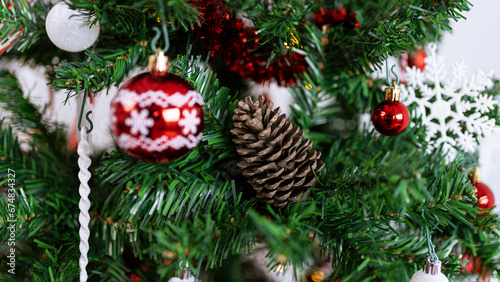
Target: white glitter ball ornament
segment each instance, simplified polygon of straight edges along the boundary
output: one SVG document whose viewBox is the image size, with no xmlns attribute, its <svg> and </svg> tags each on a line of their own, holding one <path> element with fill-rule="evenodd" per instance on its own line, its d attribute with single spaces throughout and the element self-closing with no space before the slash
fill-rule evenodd
<svg viewBox="0 0 500 282">
<path fill-rule="evenodd" d="M 412 277 L 410 281 L 411 282 L 449 282 L 448 278 L 442 273 L 441 272 L 441 261 L 437 260 L 433 262 L 430 258 L 428 258 L 425 265 L 424 269 L 417 271 Z"/>
<path fill-rule="evenodd" d="M 51 9 L 47 16 L 45 25 L 50 40 L 60 49 L 70 52 L 79 52 L 84 50 L 93 45 L 98 38 L 100 26 L 98 21 L 89 29 L 89 19 L 77 10 L 72 10 L 65 2 L 60 2 Z"/>
</svg>

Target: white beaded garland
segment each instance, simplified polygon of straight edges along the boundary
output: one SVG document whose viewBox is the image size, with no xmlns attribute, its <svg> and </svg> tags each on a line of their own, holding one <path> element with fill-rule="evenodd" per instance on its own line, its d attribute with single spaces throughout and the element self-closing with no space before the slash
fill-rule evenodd
<svg viewBox="0 0 500 282">
<path fill-rule="evenodd" d="M 75 10 L 72 10 L 65 2 L 60 2 L 51 9 L 47 16 L 45 25 L 47 33 L 51 41 L 60 49 L 70 52 L 79 52 L 84 50 L 93 45 L 97 39 L 99 34 L 100 24 L 98 22 L 89 28 L 88 19 Z"/>
<path fill-rule="evenodd" d="M 411 279 L 410 282 L 449 282 L 448 278 L 442 273 L 440 272 L 436 275 L 432 275 L 431 273 L 427 273 L 422 270 L 420 270 L 414 274 Z"/>
</svg>

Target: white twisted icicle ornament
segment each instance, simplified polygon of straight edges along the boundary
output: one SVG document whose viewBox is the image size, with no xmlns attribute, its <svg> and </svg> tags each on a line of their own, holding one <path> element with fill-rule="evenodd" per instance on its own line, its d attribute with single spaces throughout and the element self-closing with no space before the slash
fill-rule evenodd
<svg viewBox="0 0 500 282">
<path fill-rule="evenodd" d="M 90 218 L 89 211 L 91 204 L 88 197 L 90 193 L 90 188 L 87 182 L 91 179 L 91 174 L 88 169 L 91 164 L 91 160 L 89 156 L 91 152 L 91 146 L 87 139 L 87 128 L 82 125 L 81 132 L 81 139 L 79 143 L 77 151 L 79 156 L 78 163 L 80 170 L 78 176 L 80 180 L 79 192 L 80 196 L 79 206 L 80 212 L 79 216 L 80 228 L 79 232 L 80 238 L 80 243 L 79 247 L 81 255 L 79 260 L 80 272 L 80 282 L 86 282 L 88 277 L 86 269 L 88 262 L 87 254 L 89 249 L 89 244 L 88 242 L 90 233 L 89 226 Z"/>
</svg>

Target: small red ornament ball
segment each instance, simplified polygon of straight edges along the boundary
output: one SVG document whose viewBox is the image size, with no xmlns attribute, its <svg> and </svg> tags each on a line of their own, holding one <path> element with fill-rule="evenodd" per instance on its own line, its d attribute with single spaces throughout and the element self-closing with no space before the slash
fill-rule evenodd
<svg viewBox="0 0 500 282">
<path fill-rule="evenodd" d="M 425 51 L 422 49 L 418 49 L 418 50 L 411 52 L 410 53 L 408 57 L 408 65 L 411 69 L 414 66 L 419 69 L 423 71 L 426 65 L 425 60 L 426 56 L 427 58 Z"/>
<path fill-rule="evenodd" d="M 495 199 L 493 193 L 490 188 L 486 185 L 480 182 L 472 184 L 476 187 L 477 191 L 476 193 L 479 205 L 477 206 L 482 209 L 487 209 L 491 208 L 495 206 Z"/>
<path fill-rule="evenodd" d="M 174 161 L 187 153 L 197 146 L 201 139 L 204 122 L 203 98 L 189 83 L 179 76 L 169 73 L 159 76 L 148 73 L 144 73 L 134 77 L 124 84 L 119 90 L 111 105 L 111 120 L 113 136 L 118 146 L 129 155 L 143 161 L 155 163 L 164 163 Z"/>
<path fill-rule="evenodd" d="M 410 121 L 410 114 L 407 108 L 404 104 L 399 101 L 384 100 L 373 110 L 372 115 L 372 122 L 377 131 L 384 135 L 390 136 L 394 136 L 399 134 L 405 130 L 408 126 Z"/>
</svg>

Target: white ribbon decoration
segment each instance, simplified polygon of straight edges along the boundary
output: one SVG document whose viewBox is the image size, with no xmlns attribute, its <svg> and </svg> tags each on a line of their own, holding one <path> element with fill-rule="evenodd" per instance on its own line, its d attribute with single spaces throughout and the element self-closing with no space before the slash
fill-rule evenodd
<svg viewBox="0 0 500 282">
<path fill-rule="evenodd" d="M 87 139 L 87 130 L 86 126 L 82 126 L 81 131 L 81 137 L 77 151 L 79 156 L 78 163 L 80 170 L 78 176 L 80 180 L 80 184 L 79 188 L 80 198 L 79 206 L 80 212 L 79 216 L 80 228 L 79 232 L 80 238 L 80 243 L 79 247 L 81 255 L 79 260 L 80 272 L 80 282 L 86 282 L 88 277 L 86 269 L 88 262 L 87 254 L 89 249 L 89 244 L 88 242 L 90 233 L 89 228 L 90 217 L 89 212 L 91 204 L 88 197 L 90 193 L 90 189 L 88 182 L 91 177 L 91 174 L 88 169 L 91 164 L 91 160 L 89 156 L 91 152 L 91 146 Z"/>
</svg>

